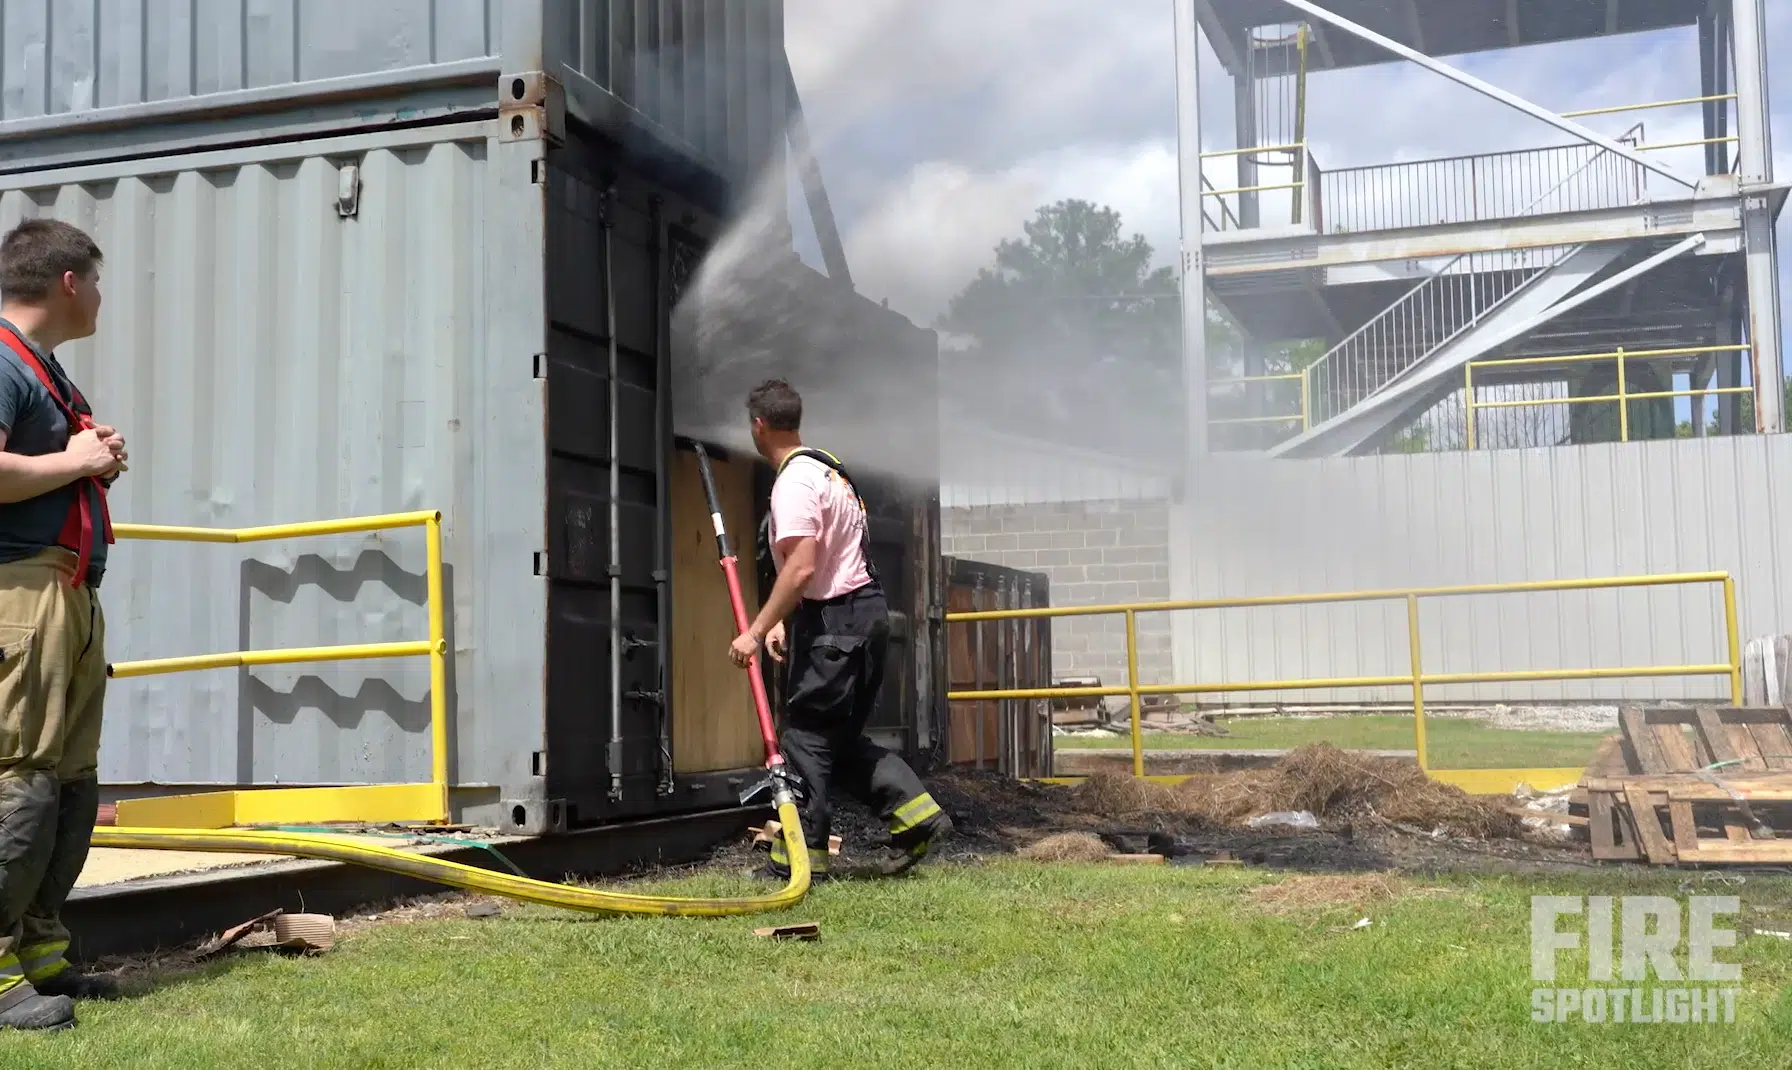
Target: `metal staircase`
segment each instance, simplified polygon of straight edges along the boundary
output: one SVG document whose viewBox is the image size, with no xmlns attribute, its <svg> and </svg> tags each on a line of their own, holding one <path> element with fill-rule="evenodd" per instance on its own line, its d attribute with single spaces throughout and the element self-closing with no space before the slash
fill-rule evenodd
<svg viewBox="0 0 1792 1070">
<path fill-rule="evenodd" d="M 1566 290 L 1551 297 L 1534 292 L 1586 281 L 1579 271 L 1557 271 L 1571 262 L 1588 259 L 1585 245 L 1556 246 L 1464 253 L 1450 260 L 1388 307 L 1326 352 L 1306 370 L 1310 429 L 1270 450 L 1275 455 L 1306 455 L 1314 439 L 1325 439 L 1329 427 L 1438 354 L 1461 349 L 1468 336 L 1517 302 L 1520 296 L 1529 294 L 1533 305 L 1541 295 L 1545 306 L 1568 295 Z M 1643 198 L 1644 188 L 1631 171 L 1606 167 L 1610 153 L 1597 153 L 1504 217 L 1517 218 L 1560 210 L 1563 199 L 1584 200 L 1589 191 L 1630 203 Z M 1618 140 L 1634 145 L 1641 140 L 1640 123 Z M 1557 279 L 1546 287 L 1541 280 Z"/>
<path fill-rule="evenodd" d="M 1468 361 L 1479 359 L 1634 276 L 1684 252 L 1704 240 L 1702 234 L 1620 273 L 1600 278 L 1634 247 L 1632 242 L 1622 241 L 1561 247 L 1548 267 L 1539 270 L 1486 306 L 1474 322 L 1459 329 L 1441 343 L 1417 354 L 1345 409 L 1268 451 L 1276 457 L 1338 456 L 1372 449 L 1453 391 L 1462 391 L 1461 368 Z"/>
<path fill-rule="evenodd" d="M 1412 367 L 1479 324 L 1515 294 L 1579 250 L 1577 245 L 1461 254 L 1320 357 L 1307 371 L 1312 426 L 1318 427 L 1351 409 Z"/>
</svg>

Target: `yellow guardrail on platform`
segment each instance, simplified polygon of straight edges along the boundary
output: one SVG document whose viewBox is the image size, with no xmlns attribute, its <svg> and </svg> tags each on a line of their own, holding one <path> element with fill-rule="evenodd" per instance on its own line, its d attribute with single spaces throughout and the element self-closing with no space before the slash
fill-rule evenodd
<svg viewBox="0 0 1792 1070">
<path fill-rule="evenodd" d="M 1478 410 L 1579 404 L 1618 403 L 1620 441 L 1629 442 L 1629 405 L 1631 401 L 1689 397 L 1701 399 L 1708 395 L 1730 395 L 1753 394 L 1753 387 L 1725 387 L 1636 392 L 1627 388 L 1627 361 L 1665 359 L 1723 353 L 1750 352 L 1753 346 L 1744 344 L 1629 351 L 1621 348 L 1605 352 L 1568 355 L 1494 359 L 1468 362 L 1465 366 L 1466 447 L 1471 450 L 1477 449 L 1476 414 Z M 1484 401 L 1476 401 L 1474 377 L 1476 369 L 1530 367 L 1615 362 L 1617 392 L 1612 394 Z"/>
<path fill-rule="evenodd" d="M 1143 695 L 1187 695 L 1408 686 L 1412 692 L 1417 763 L 1432 777 L 1473 791 L 1505 793 L 1521 782 L 1545 791 L 1577 782 L 1580 768 L 1528 769 L 1434 769 L 1428 761 L 1424 686 L 1681 676 L 1728 676 L 1732 705 L 1742 702 L 1742 665 L 1734 579 L 1725 571 L 1295 595 L 947 613 L 947 624 L 1014 619 L 1124 615 L 1129 683 L 1124 686 L 1072 687 L 953 691 L 946 695 L 948 702 L 967 702 L 1120 696 L 1129 696 L 1134 776 L 1145 776 L 1140 714 Z M 1722 585 L 1728 663 L 1449 673 L 1428 673 L 1423 668 L 1419 621 L 1419 600 L 1442 597 L 1697 585 Z M 1293 607 L 1378 601 L 1405 601 L 1411 672 L 1401 675 L 1149 685 L 1139 683 L 1136 621 L 1141 613 L 1272 607 Z"/>
<path fill-rule="evenodd" d="M 250 789 L 126 800 L 118 803 L 116 825 L 164 828 L 224 828 L 232 825 L 411 822 L 443 823 L 449 819 L 448 725 L 446 675 L 447 657 L 440 511 L 420 511 L 233 529 L 118 523 L 113 526 L 117 539 L 237 544 L 423 527 L 426 531 L 428 640 L 259 650 L 194 655 L 109 664 L 108 675 L 121 678 L 237 667 L 424 656 L 430 659 L 432 777 L 429 783 Z"/>
<path fill-rule="evenodd" d="M 1716 103 L 1725 103 L 1739 99 L 1736 93 L 1727 93 L 1579 110 L 1560 113 L 1562 118 L 1579 118 L 1629 113 L 1640 111 Z M 1741 139 L 1735 135 L 1725 135 L 1654 144 L 1644 143 L 1636 145 L 1637 151 L 1653 151 L 1724 144 L 1737 144 Z"/>
<path fill-rule="evenodd" d="M 1210 426 L 1269 424 L 1297 424 L 1302 432 L 1310 429 L 1310 377 L 1303 371 L 1216 379 L 1210 379 L 1208 385 L 1210 393 L 1217 388 L 1231 386 L 1249 386 L 1253 384 L 1283 382 L 1299 382 L 1298 411 L 1266 416 L 1222 418 L 1208 420 Z"/>
</svg>

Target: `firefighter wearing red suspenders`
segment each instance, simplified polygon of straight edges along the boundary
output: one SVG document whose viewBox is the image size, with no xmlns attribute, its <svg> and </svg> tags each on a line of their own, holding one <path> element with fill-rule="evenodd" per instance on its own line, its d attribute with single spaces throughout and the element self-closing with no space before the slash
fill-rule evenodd
<svg viewBox="0 0 1792 1070">
<path fill-rule="evenodd" d="M 774 530 L 769 537 L 794 544 L 757 619 L 731 649 L 735 662 L 742 666 L 763 641 L 776 659 L 788 662 L 781 749 L 803 782 L 802 824 L 812 859 L 826 864 L 830 823 L 830 794 L 836 791 L 855 797 L 888 824 L 890 856 L 881 867 L 888 875 L 902 872 L 921 860 L 952 826 L 949 818 L 904 760 L 867 737 L 866 728 L 882 688 L 891 633 L 886 599 L 871 559 L 868 513 L 859 490 L 833 455 L 803 445 L 800 438 L 801 399 L 788 384 L 775 379 L 752 392 L 748 405 L 756 448 L 777 468 L 771 515 L 772 526 L 790 523 L 799 531 Z M 781 843 L 773 843 L 768 874 L 779 879 L 789 874 Z M 796 472 L 804 464 L 817 465 L 826 472 Z"/>
<path fill-rule="evenodd" d="M 104 623 L 97 596 L 112 535 L 107 488 L 125 466 L 124 440 L 111 428 L 95 424 L 91 407 L 53 355 L 56 345 L 93 334 L 99 305 L 97 245 L 79 229 L 53 220 L 27 220 L 0 240 L 0 522 L 0 1029 L 60 1029 L 74 1024 L 73 999 L 115 997 L 117 988 L 109 978 L 77 972 L 65 959 L 70 934 L 60 919 L 61 909 L 85 863 L 99 804 L 97 769 L 106 678 Z"/>
</svg>

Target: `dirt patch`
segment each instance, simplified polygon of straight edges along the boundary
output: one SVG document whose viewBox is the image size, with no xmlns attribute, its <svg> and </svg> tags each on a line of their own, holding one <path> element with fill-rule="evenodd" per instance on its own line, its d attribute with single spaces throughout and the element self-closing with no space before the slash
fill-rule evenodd
<svg viewBox="0 0 1792 1070">
<path fill-rule="evenodd" d="M 1347 906 L 1360 911 L 1423 891 L 1414 889 L 1398 877 L 1382 874 L 1368 874 L 1351 876 L 1299 876 L 1275 883 L 1257 886 L 1250 891 L 1249 897 L 1254 904 L 1269 913 L 1284 914 L 1297 911 Z"/>
<path fill-rule="evenodd" d="M 1053 833 L 1016 851 L 1019 857 L 1027 860 L 1064 862 L 1075 861 L 1096 861 L 1110 856 L 1113 852 L 1098 836 L 1081 832 Z"/>
</svg>

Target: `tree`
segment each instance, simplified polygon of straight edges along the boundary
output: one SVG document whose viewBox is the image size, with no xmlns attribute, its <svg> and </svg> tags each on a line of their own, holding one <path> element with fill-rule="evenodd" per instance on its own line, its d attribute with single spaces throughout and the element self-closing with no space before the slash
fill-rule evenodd
<svg viewBox="0 0 1792 1070">
<path fill-rule="evenodd" d="M 1752 434 L 1755 430 L 1755 418 L 1754 395 L 1750 394 L 1724 395 L 1737 398 L 1737 411 L 1735 425 L 1737 434 Z M 1783 388 L 1782 413 L 1792 413 L 1792 377 L 1785 380 Z M 1718 433 L 1719 421 L 1713 416 L 1707 419 L 1707 435 L 1714 435 Z"/>
<path fill-rule="evenodd" d="M 1183 406 L 1178 285 L 1172 267 L 1153 267 L 1154 249 L 1141 234 L 1125 235 L 1118 211 L 1070 198 L 1039 208 L 1019 239 L 1003 240 L 994 251 L 994 259 L 952 301 L 938 325 L 964 345 L 948 369 L 959 418 L 972 416 L 1014 432 L 1068 440 L 1085 447 L 1132 455 L 1179 446 Z M 1237 328 L 1209 308 L 1209 352 L 1223 361 L 1236 348 Z"/>
</svg>

